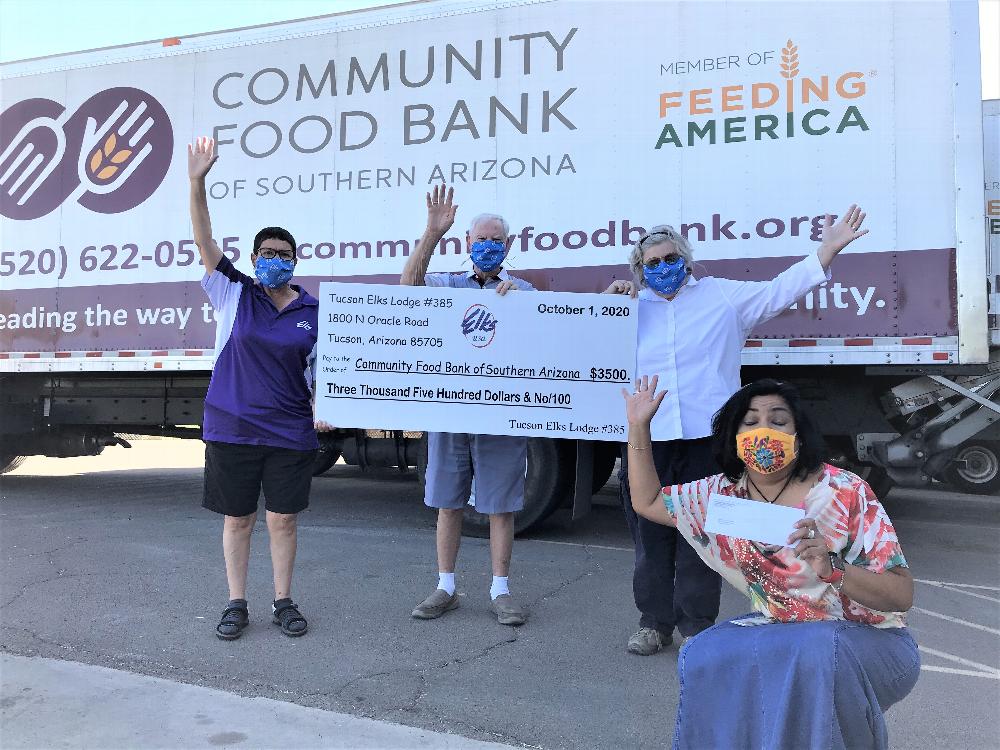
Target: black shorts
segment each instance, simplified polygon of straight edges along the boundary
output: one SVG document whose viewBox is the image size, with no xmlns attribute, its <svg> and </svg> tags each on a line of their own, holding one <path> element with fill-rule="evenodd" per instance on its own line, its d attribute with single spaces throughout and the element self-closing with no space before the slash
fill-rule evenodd
<svg viewBox="0 0 1000 750">
<path fill-rule="evenodd" d="M 316 450 L 301 451 L 275 447 L 206 441 L 203 507 L 212 511 L 229 516 L 247 516 L 257 511 L 259 497 L 262 489 L 265 497 L 265 509 L 274 513 L 293 514 L 305 510 L 308 506 L 313 467 Z"/>
</svg>

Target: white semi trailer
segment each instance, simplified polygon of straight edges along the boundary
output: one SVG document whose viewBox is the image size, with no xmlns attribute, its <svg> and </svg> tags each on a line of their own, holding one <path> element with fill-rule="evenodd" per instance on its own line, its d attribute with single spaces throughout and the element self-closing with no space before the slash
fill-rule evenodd
<svg viewBox="0 0 1000 750">
<path fill-rule="evenodd" d="M 675 223 L 694 244 L 700 273 L 766 280 L 815 248 L 823 215 L 857 201 L 868 211 L 871 233 L 835 261 L 832 281 L 754 333 L 744 352 L 744 379 L 773 375 L 800 383 L 838 459 L 864 472 L 879 490 L 947 478 L 969 489 L 995 494 L 1000 486 L 1000 369 L 997 283 L 1000 272 L 1000 157 L 997 102 L 980 102 L 977 5 L 963 2 L 871 2 L 845 13 L 835 4 L 439 0 L 16 62 L 0 66 L 0 465 L 11 467 L 24 455 L 89 455 L 131 433 L 199 437 L 203 401 L 212 363 L 213 324 L 188 220 L 184 144 L 201 134 L 215 136 L 221 157 L 208 188 L 219 245 L 245 268 L 252 236 L 261 225 L 286 225 L 298 239 L 298 280 L 312 290 L 325 279 L 394 283 L 423 226 L 423 192 L 442 179 L 456 187 L 461 208 L 453 236 L 444 238 L 430 270 L 458 270 L 463 262 L 463 220 L 483 210 L 503 213 L 512 223 L 511 268 L 542 290 L 599 291 L 624 274 L 629 245 L 652 223 Z M 517 521 L 521 531 L 563 506 L 581 515 L 612 470 L 618 445 L 536 438 L 529 451 L 527 506 Z M 342 455 L 348 463 L 407 467 L 421 464 L 421 435 L 383 432 L 377 424 L 326 436 L 318 473 Z"/>
</svg>

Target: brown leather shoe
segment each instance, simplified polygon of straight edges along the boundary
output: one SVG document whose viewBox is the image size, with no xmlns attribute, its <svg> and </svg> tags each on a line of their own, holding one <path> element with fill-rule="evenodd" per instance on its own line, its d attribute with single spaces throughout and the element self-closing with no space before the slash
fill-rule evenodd
<svg viewBox="0 0 1000 750">
<path fill-rule="evenodd" d="M 498 623 L 504 625 L 515 626 L 519 626 L 524 624 L 526 620 L 526 614 L 524 610 L 513 598 L 510 594 L 505 594 L 492 599 L 492 606 L 494 611 L 497 615 Z"/>
<path fill-rule="evenodd" d="M 450 595 L 442 589 L 437 589 L 423 601 L 412 611 L 411 616 L 418 619 L 436 619 L 446 612 L 459 606 L 459 601 L 457 592 Z"/>
</svg>

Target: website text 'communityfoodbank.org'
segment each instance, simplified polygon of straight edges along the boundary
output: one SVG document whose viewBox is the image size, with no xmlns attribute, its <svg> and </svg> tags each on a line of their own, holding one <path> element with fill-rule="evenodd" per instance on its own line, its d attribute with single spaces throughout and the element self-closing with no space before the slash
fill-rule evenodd
<svg viewBox="0 0 1000 750">
<path fill-rule="evenodd" d="M 576 250 L 589 247 L 600 248 L 632 246 L 647 230 L 646 226 L 622 219 L 608 221 L 586 229 L 573 229 L 560 232 L 548 231 L 544 228 L 528 225 L 513 233 L 512 253 L 545 252 L 559 249 Z M 764 218 L 744 227 L 720 214 L 713 214 L 709 221 L 681 223 L 677 229 L 690 240 L 698 242 L 731 240 L 772 239 L 783 237 L 803 237 L 816 242 L 820 241 L 825 215 Z M 383 239 L 374 241 L 302 242 L 298 248 L 299 258 L 304 259 L 406 257 L 416 244 L 416 240 L 398 239 Z M 438 255 L 465 253 L 464 243 L 459 237 L 446 237 L 439 242 Z"/>
</svg>

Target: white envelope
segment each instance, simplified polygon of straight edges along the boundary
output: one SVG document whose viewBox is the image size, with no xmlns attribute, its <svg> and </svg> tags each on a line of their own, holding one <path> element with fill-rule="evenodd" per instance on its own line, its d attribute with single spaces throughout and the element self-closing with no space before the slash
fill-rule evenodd
<svg viewBox="0 0 1000 750">
<path fill-rule="evenodd" d="M 708 505 L 705 531 L 730 537 L 741 538 L 766 544 L 785 546 L 789 535 L 794 531 L 794 524 L 805 517 L 805 510 L 712 493 Z"/>
</svg>

